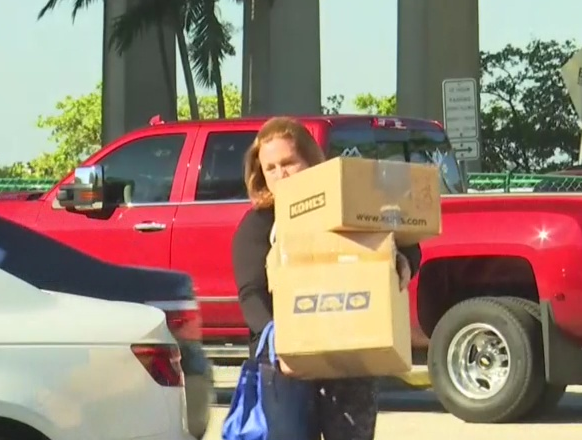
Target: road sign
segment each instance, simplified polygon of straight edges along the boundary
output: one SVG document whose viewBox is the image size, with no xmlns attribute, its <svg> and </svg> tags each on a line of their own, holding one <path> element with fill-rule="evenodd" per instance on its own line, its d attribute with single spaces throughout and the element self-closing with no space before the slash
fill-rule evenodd
<svg viewBox="0 0 582 440">
<path fill-rule="evenodd" d="M 479 146 L 479 142 L 475 140 L 470 140 L 466 141 L 458 141 L 452 142 L 452 146 L 456 156 L 458 160 L 475 160 L 479 158 L 480 149 Z"/>
<path fill-rule="evenodd" d="M 443 114 L 444 125 L 451 142 L 458 152 L 457 157 L 461 160 L 474 160 L 479 158 L 480 154 L 479 141 L 479 126 L 478 89 L 476 80 L 473 78 L 455 78 L 444 80 L 442 84 Z"/>
<path fill-rule="evenodd" d="M 562 77 L 574 106 L 580 120 L 582 120 L 582 49 L 580 49 L 562 66 L 561 71 Z"/>
<path fill-rule="evenodd" d="M 450 139 L 477 139 L 479 134 L 479 116 L 477 94 L 477 87 L 475 79 L 470 78 L 466 79 L 450 79 L 444 80 L 442 85 L 443 101 L 443 117 L 447 132 Z"/>
</svg>

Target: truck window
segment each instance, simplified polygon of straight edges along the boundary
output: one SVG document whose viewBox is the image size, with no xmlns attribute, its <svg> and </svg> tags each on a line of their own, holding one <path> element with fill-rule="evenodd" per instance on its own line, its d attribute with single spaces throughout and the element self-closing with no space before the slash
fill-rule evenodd
<svg viewBox="0 0 582 440">
<path fill-rule="evenodd" d="M 434 164 L 438 165 L 441 171 L 441 194 L 455 194 L 465 192 L 465 185 L 454 153 L 444 131 L 436 129 L 420 129 L 372 127 L 368 124 L 345 125 L 331 127 L 329 144 L 327 154 L 329 158 L 340 156 L 352 156 L 388 160 L 404 161 Z"/>
<path fill-rule="evenodd" d="M 242 132 L 219 132 L 209 133 L 204 150 L 196 191 L 195 200 L 200 201 L 224 201 L 247 200 L 248 198 L 244 181 L 244 154 L 255 139 L 258 131 L 246 131 Z"/>
<path fill-rule="evenodd" d="M 133 203 L 161 203 L 169 201 L 176 169 L 186 136 L 185 134 L 169 134 L 167 135 L 151 136 L 130 142 L 117 149 L 102 159 L 99 164 L 103 165 L 105 182 L 127 182 L 124 200 Z"/>
</svg>

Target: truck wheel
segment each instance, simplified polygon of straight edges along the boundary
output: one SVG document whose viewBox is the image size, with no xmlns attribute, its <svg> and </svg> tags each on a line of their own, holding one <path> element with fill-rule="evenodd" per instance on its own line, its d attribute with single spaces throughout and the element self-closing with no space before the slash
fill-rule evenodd
<svg viewBox="0 0 582 440">
<path fill-rule="evenodd" d="M 531 402 L 540 395 L 545 382 L 543 366 L 540 361 L 542 343 L 537 321 L 528 313 L 517 307 L 511 307 L 490 297 L 481 297 L 462 301 L 447 311 L 436 326 L 431 338 L 428 354 L 428 368 L 435 393 L 447 411 L 466 422 L 481 423 L 505 423 L 517 420 L 531 408 Z"/>
<path fill-rule="evenodd" d="M 537 418 L 548 414 L 554 411 L 565 393 L 566 385 L 558 385 L 545 383 L 542 393 L 529 411 L 523 417 L 528 419 Z M 539 304 L 530 300 L 518 297 L 501 297 L 496 298 L 509 306 L 514 306 L 521 307 L 529 313 L 539 324 L 540 331 L 541 333 L 541 314 Z M 542 363 L 541 368 L 545 369 L 543 356 L 540 361 Z"/>
</svg>

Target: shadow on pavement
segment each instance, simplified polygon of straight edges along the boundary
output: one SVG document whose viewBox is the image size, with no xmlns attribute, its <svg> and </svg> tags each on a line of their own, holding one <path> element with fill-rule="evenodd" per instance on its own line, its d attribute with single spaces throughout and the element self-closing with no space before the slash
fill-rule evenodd
<svg viewBox="0 0 582 440">
<path fill-rule="evenodd" d="M 384 392 L 380 394 L 379 401 L 379 408 L 380 412 L 404 412 L 447 413 L 437 399 L 433 392 L 429 391 L 415 391 L 413 392 Z M 565 394 L 557 409 L 538 418 L 517 423 L 518 424 L 536 425 L 549 424 L 582 424 L 582 394 L 569 392 Z"/>
<path fill-rule="evenodd" d="M 438 413 L 444 413 L 445 411 L 432 392 L 428 391 L 395 391 L 397 392 L 386 391 L 379 394 L 378 404 L 379 403 L 379 412 L 415 412 Z"/>
<path fill-rule="evenodd" d="M 230 403 L 232 396 L 234 392 L 234 388 L 226 387 L 224 388 L 215 388 L 216 394 L 216 405 L 223 406 L 227 405 L 226 406 L 230 405 Z"/>
<path fill-rule="evenodd" d="M 445 411 L 435 397 L 433 393 L 426 391 L 414 391 L 412 392 L 381 392 L 379 396 L 379 407 L 380 411 L 404 412 L 436 412 L 441 413 Z M 216 388 L 217 399 L 216 404 L 220 406 L 226 406 L 230 405 L 230 401 L 235 388 Z"/>
<path fill-rule="evenodd" d="M 530 421 L 527 423 L 531 425 L 540 424 L 582 424 L 582 394 L 578 393 L 567 392 L 561 400 L 558 408 L 554 411 L 536 420 Z"/>
<path fill-rule="evenodd" d="M 379 412 L 430 413 L 440 413 L 445 414 L 446 412 L 432 391 L 382 391 L 379 395 Z M 554 412 L 549 413 L 538 419 L 521 422 L 520 424 L 534 425 L 553 424 L 582 424 L 582 393 L 566 393 L 559 406 Z M 222 406 L 229 406 L 234 388 L 217 388 L 217 405 Z"/>
</svg>

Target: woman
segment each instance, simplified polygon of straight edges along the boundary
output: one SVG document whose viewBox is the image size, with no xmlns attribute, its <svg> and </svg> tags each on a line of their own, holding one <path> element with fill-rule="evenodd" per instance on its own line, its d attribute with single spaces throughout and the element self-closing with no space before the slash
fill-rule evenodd
<svg viewBox="0 0 582 440">
<path fill-rule="evenodd" d="M 261 332 L 273 316 L 271 295 L 268 291 L 265 267 L 266 258 L 272 243 L 272 232 L 274 223 L 273 198 L 273 189 L 276 182 L 325 160 L 323 153 L 308 131 L 301 123 L 289 118 L 279 117 L 271 119 L 264 124 L 245 156 L 245 181 L 253 209 L 249 210 L 240 223 L 233 239 L 233 264 L 241 308 L 251 334 L 250 357 L 254 355 Z M 312 381 L 304 381 L 294 377 L 293 371 L 282 361 L 275 367 L 270 365 L 265 353 L 261 358 L 263 404 L 269 431 L 269 440 L 318 440 L 322 433 L 326 440 L 370 440 L 374 438 L 377 411 L 374 379 L 370 378 Z M 418 245 L 399 250 L 398 267 L 403 289 L 419 267 L 421 254 Z"/>
</svg>

